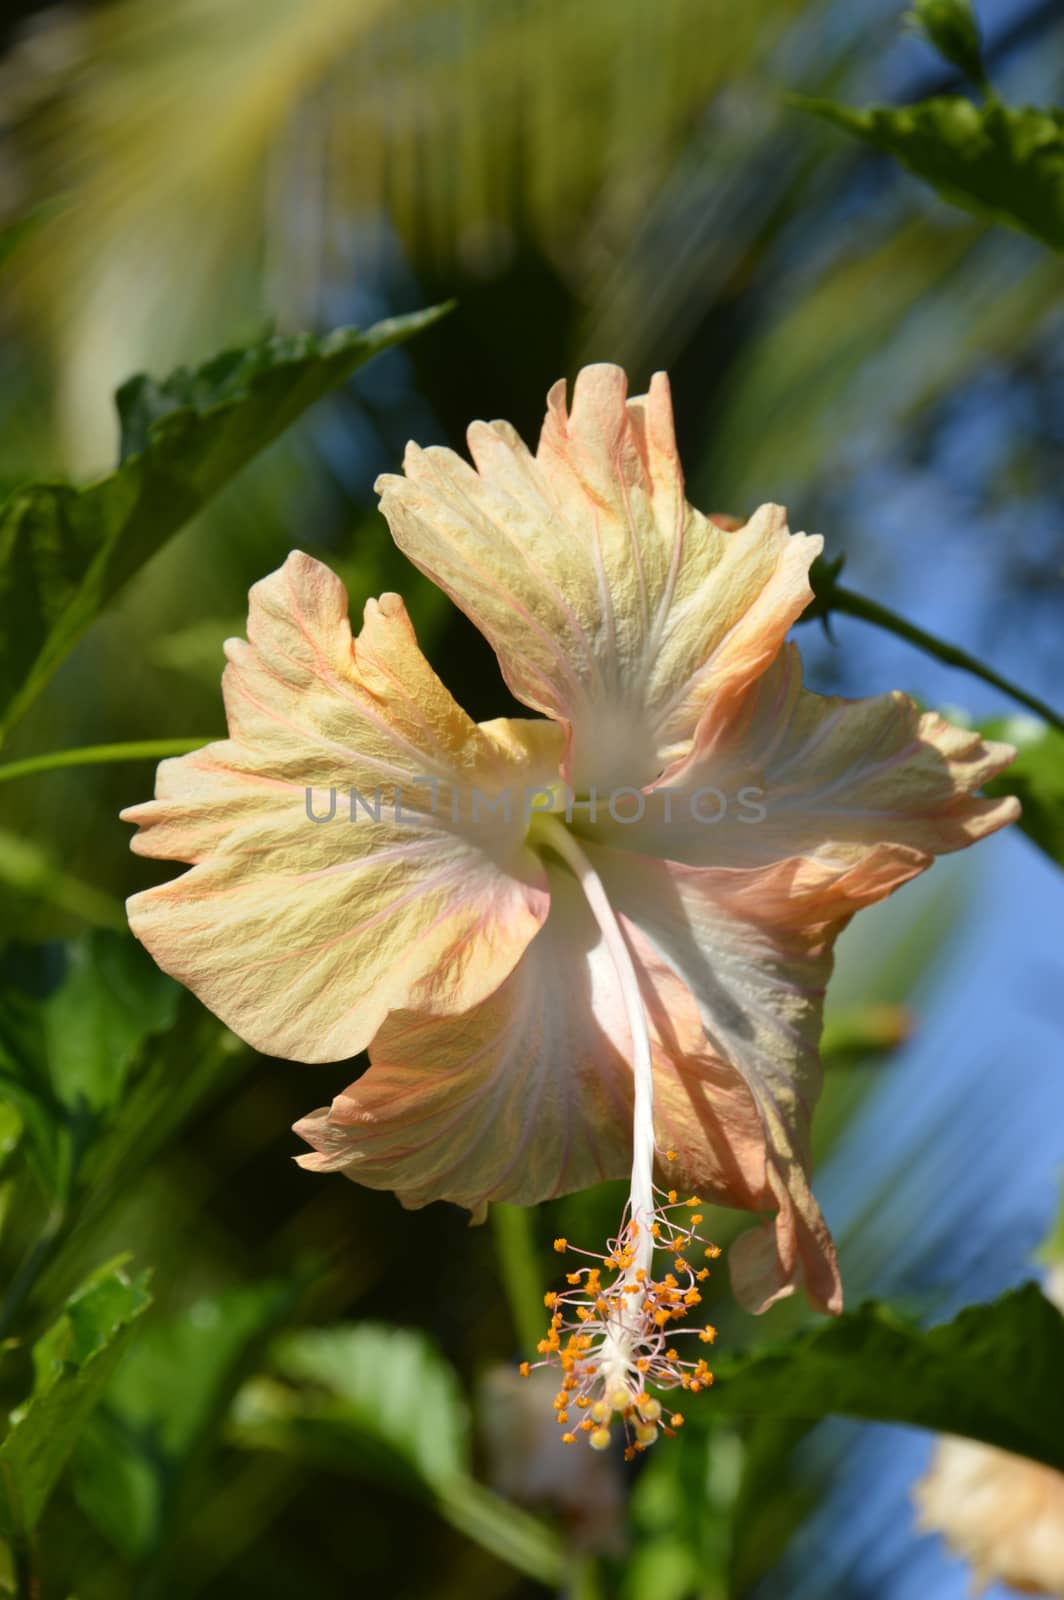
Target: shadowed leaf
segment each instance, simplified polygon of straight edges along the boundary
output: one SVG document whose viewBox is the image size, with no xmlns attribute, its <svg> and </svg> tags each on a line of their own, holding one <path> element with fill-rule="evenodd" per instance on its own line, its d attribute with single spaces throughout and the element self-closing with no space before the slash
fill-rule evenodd
<svg viewBox="0 0 1064 1600">
<path fill-rule="evenodd" d="M 232 1437 L 246 1448 L 279 1452 L 303 1464 L 391 1483 L 397 1490 L 430 1500 L 447 1522 L 508 1564 L 553 1587 L 562 1581 L 564 1569 L 561 1546 L 546 1525 L 477 1483 L 471 1476 L 468 1411 L 455 1372 L 424 1336 L 410 1330 L 365 1324 L 299 1332 L 281 1340 L 273 1352 L 272 1375 L 256 1379 L 241 1392 L 232 1417 Z"/>
<path fill-rule="evenodd" d="M 899 1423 L 970 1437 L 1064 1470 L 1064 1393 L 1058 1379 L 1064 1367 L 1064 1318 L 1032 1283 L 989 1304 L 966 1307 L 953 1321 L 925 1331 L 882 1304 L 869 1303 L 831 1323 L 800 1334 L 785 1343 L 719 1363 L 713 1404 L 727 1414 L 767 1415 L 812 1420 L 834 1414 Z"/>
<path fill-rule="evenodd" d="M 35 1382 L 31 1398 L 12 1415 L 10 1431 L 0 1446 L 0 1532 L 7 1536 L 33 1530 L 48 1499 L 131 1335 L 133 1325 L 150 1303 L 146 1274 L 132 1280 L 119 1261 L 101 1269 L 68 1300 L 64 1313 L 33 1347 Z"/>
<path fill-rule="evenodd" d="M 119 1549 L 138 1559 L 156 1553 L 173 1533 L 194 1491 L 194 1469 L 209 1448 L 237 1387 L 261 1353 L 263 1343 L 293 1314 L 307 1286 L 300 1279 L 265 1281 L 196 1302 L 183 1315 L 148 1327 L 108 1389 L 104 1402 L 80 1441 L 74 1469 L 78 1502 Z"/>
</svg>

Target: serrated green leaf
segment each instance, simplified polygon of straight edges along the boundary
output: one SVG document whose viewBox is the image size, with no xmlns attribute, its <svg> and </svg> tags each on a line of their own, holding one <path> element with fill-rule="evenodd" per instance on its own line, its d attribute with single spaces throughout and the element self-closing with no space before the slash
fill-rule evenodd
<svg viewBox="0 0 1064 1600">
<path fill-rule="evenodd" d="M 19 1112 L 31 1141 L 33 1160 L 41 1182 L 55 1200 L 69 1200 L 82 1157 L 124 1110 L 132 1076 L 143 1066 L 147 1043 L 173 1027 L 181 996 L 180 986 L 162 974 L 130 936 L 96 930 L 64 945 L 10 953 L 0 984 L 0 1089 Z"/>
<path fill-rule="evenodd" d="M 854 109 L 823 100 L 799 99 L 797 104 L 892 155 L 917 176 L 932 185 L 949 202 L 975 214 L 1031 234 L 1055 250 L 1064 252 L 1064 112 L 1026 107 L 1011 108 L 992 98 L 979 107 L 963 97 L 943 96 L 897 108 Z"/>
<path fill-rule="evenodd" d="M 8 1537 L 25 1535 L 35 1527 L 51 1493 L 132 1334 L 134 1324 L 150 1304 L 146 1275 L 130 1278 L 120 1262 L 101 1269 L 68 1300 L 64 1313 L 33 1348 L 35 1382 L 32 1396 L 12 1415 L 10 1430 L 0 1447 L 0 1533 Z"/>
<path fill-rule="evenodd" d="M 1017 757 L 1002 775 L 986 785 L 985 792 L 989 795 L 1014 794 L 1021 800 L 1022 812 L 1018 825 L 1057 865 L 1064 866 L 1064 734 L 1030 717 L 1011 717 L 988 724 L 983 729 L 986 737 L 1013 743 L 1017 749 Z"/>
<path fill-rule="evenodd" d="M 198 1301 L 180 1316 L 148 1327 L 113 1381 L 79 1444 L 75 1464 L 75 1486 L 80 1505 L 119 1549 L 133 1558 L 149 1557 L 166 1543 L 195 1494 L 195 1473 L 201 1459 L 212 1447 L 236 1389 L 262 1353 L 265 1342 L 293 1315 L 307 1287 L 305 1277 L 270 1280 Z"/>
<path fill-rule="evenodd" d="M 711 1402 L 722 1413 L 816 1420 L 831 1414 L 902 1423 L 973 1438 L 1064 1470 L 1064 1391 L 1058 1379 L 1064 1368 L 1064 1317 L 1032 1283 L 989 1304 L 967 1307 L 952 1321 L 925 1331 L 882 1304 L 872 1303 L 778 1345 L 720 1362 Z"/>
<path fill-rule="evenodd" d="M 470 1456 L 468 1411 L 455 1373 L 423 1335 L 411 1330 L 365 1324 L 304 1331 L 281 1341 L 274 1349 L 270 1368 L 290 1386 L 246 1392 L 236 1413 L 237 1430 L 247 1439 L 249 1428 L 257 1431 L 257 1442 L 267 1443 L 265 1430 L 279 1424 L 272 1441 L 279 1444 L 299 1438 L 299 1449 L 325 1458 L 336 1452 L 337 1464 L 351 1465 L 355 1456 L 364 1468 L 371 1458 L 405 1488 L 417 1483 L 432 1486 L 468 1469 Z"/>
<path fill-rule="evenodd" d="M 520 1571 L 556 1587 L 566 1575 L 561 1543 L 546 1525 L 474 1481 L 470 1474 L 469 1413 L 455 1373 L 427 1338 L 411 1330 L 367 1324 L 304 1331 L 285 1338 L 275 1347 L 270 1374 L 252 1381 L 239 1395 L 232 1415 L 231 1438 L 245 1448 L 275 1451 L 299 1463 L 390 1483 L 403 1492 L 431 1499 L 440 1515 L 459 1531 Z"/>
<path fill-rule="evenodd" d="M 0 706 L 0 733 L 21 715 L 88 625 L 129 578 L 249 461 L 284 431 L 314 402 L 339 385 L 370 357 L 431 325 L 444 308 L 381 322 L 368 330 L 340 329 L 321 339 L 306 335 L 270 338 L 242 350 L 226 352 L 195 371 L 180 369 L 160 384 L 143 375 L 130 380 L 117 394 L 122 432 L 120 464 L 114 473 L 81 489 L 57 482 L 20 487 L 0 507 Z"/>
<path fill-rule="evenodd" d="M 913 9 L 910 18 L 925 35 L 934 48 L 957 67 L 974 83 L 981 84 L 985 79 L 982 57 L 982 44 L 978 23 L 970 0 L 913 0 Z"/>
</svg>

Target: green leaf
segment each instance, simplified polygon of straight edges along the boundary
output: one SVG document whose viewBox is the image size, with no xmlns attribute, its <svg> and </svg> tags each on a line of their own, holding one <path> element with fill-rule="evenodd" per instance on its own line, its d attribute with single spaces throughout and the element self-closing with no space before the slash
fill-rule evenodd
<svg viewBox="0 0 1064 1600">
<path fill-rule="evenodd" d="M 444 1520 L 508 1564 L 552 1587 L 564 1581 L 565 1565 L 561 1543 L 544 1524 L 473 1480 L 470 1475 L 469 1413 L 455 1373 L 425 1336 L 409 1330 L 365 1324 L 299 1332 L 280 1341 L 273 1353 L 270 1375 L 253 1380 L 241 1393 L 233 1410 L 232 1438 L 246 1448 L 279 1452 L 301 1464 L 391 1483 L 397 1490 L 431 1500 Z"/>
<path fill-rule="evenodd" d="M 1003 774 L 986 785 L 987 795 L 1013 794 L 1019 798 L 1023 809 L 1018 825 L 1056 864 L 1064 866 L 1064 734 L 1028 717 L 1011 717 L 986 725 L 983 730 L 986 737 L 1003 740 L 1016 746 L 1018 756 Z"/>
<path fill-rule="evenodd" d="M 908 169 L 935 188 L 945 200 L 977 215 L 1029 233 L 1058 252 L 1064 250 L 1064 112 L 1008 107 L 991 98 L 981 108 L 962 97 L 944 96 L 897 108 L 880 107 L 858 110 L 822 100 L 798 99 L 797 104 L 897 158 Z"/>
<path fill-rule="evenodd" d="M 1064 1470 L 1064 1391 L 1058 1377 L 1064 1366 L 1064 1318 L 1032 1283 L 989 1304 L 967 1307 L 953 1321 L 925 1331 L 882 1304 L 873 1303 L 779 1344 L 719 1363 L 711 1403 L 722 1413 L 816 1420 L 831 1414 L 902 1423 L 973 1438 Z"/>
<path fill-rule="evenodd" d="M 366 1324 L 303 1331 L 283 1340 L 273 1350 L 271 1368 L 289 1387 L 250 1388 L 242 1397 L 236 1413 L 237 1433 L 247 1442 L 286 1448 L 292 1443 L 326 1464 L 385 1474 L 402 1487 L 430 1487 L 469 1469 L 470 1456 L 468 1411 L 455 1373 L 424 1336 L 411 1330 Z"/>
<path fill-rule="evenodd" d="M 265 1342 L 293 1315 L 307 1287 L 304 1276 L 289 1280 L 268 1280 L 198 1301 L 180 1316 L 148 1327 L 109 1386 L 105 1398 L 79 1443 L 75 1464 L 75 1488 L 80 1505 L 118 1549 L 132 1558 L 148 1558 L 164 1546 L 195 1499 L 197 1468 L 213 1446 L 236 1389 L 262 1353 Z"/>
<path fill-rule="evenodd" d="M 340 329 L 320 339 L 307 335 L 268 338 L 248 348 L 224 353 L 195 371 L 180 369 L 160 384 L 143 375 L 129 380 L 117 394 L 122 434 L 119 469 L 82 489 L 59 483 L 41 483 L 16 490 L 0 507 L 0 706 L 0 732 L 6 731 L 25 710 L 95 616 L 146 561 L 256 455 L 318 399 L 347 380 L 355 370 L 374 355 L 434 323 L 444 308 L 381 322 L 368 330 Z"/>
<path fill-rule="evenodd" d="M 0 1088 L 20 1113 L 31 1141 L 34 1164 L 43 1186 L 53 1199 L 64 1203 L 71 1198 L 80 1162 L 93 1143 L 120 1118 L 126 1106 L 133 1077 L 144 1066 L 149 1041 L 173 1027 L 182 992 L 129 936 L 96 930 L 64 945 L 9 953 L 0 981 Z"/>
<path fill-rule="evenodd" d="M 985 81 L 980 30 L 970 0 L 915 0 L 910 19 L 944 57 L 955 65 L 974 83 L 982 85 Z"/>
<path fill-rule="evenodd" d="M 150 1303 L 146 1275 L 130 1279 L 120 1261 L 101 1269 L 69 1299 L 62 1316 L 37 1343 L 33 1352 L 35 1382 L 31 1398 L 12 1415 L 10 1430 L 0 1447 L 0 1535 L 23 1536 L 36 1526 L 48 1498 L 130 1338 L 134 1324 Z"/>
<path fill-rule="evenodd" d="M 124 930 L 128 926 L 121 901 L 102 890 L 79 879 L 64 869 L 58 851 L 0 827 L 0 882 L 27 900 L 44 902 L 93 926 Z"/>
</svg>

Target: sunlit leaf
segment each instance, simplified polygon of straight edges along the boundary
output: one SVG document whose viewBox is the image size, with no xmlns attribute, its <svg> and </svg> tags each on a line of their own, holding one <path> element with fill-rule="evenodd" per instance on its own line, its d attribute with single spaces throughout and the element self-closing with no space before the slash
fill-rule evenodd
<svg viewBox="0 0 1064 1600">
<path fill-rule="evenodd" d="M 305 1291 L 306 1281 L 300 1278 L 266 1281 L 196 1302 L 181 1317 L 149 1325 L 108 1388 L 105 1399 L 79 1444 L 74 1470 L 78 1502 L 118 1548 L 130 1556 L 143 1557 L 162 1548 L 195 1495 L 195 1470 L 202 1453 L 208 1452 L 238 1386 L 261 1355 L 264 1343 L 293 1314 Z"/>
<path fill-rule="evenodd" d="M 940 1432 L 964 1435 L 1064 1470 L 1064 1391 L 1058 1377 L 1064 1366 L 1064 1318 L 1035 1285 L 1027 1285 L 990 1304 L 967 1307 L 952 1322 L 924 1331 L 886 1306 L 873 1303 L 777 1345 L 719 1363 L 712 1403 L 721 1413 L 815 1420 L 832 1414 L 908 1424 Z"/>
<path fill-rule="evenodd" d="M 0 508 L 0 703 L 6 704 L 0 728 L 7 729 L 24 711 L 88 625 L 128 579 L 232 477 L 319 398 L 342 383 L 370 357 L 430 325 L 441 314 L 438 309 L 380 323 L 367 331 L 340 329 L 319 340 L 308 335 L 270 338 L 244 349 L 226 352 L 195 371 L 178 370 L 161 384 L 143 375 L 127 382 L 117 396 L 122 429 L 121 464 L 114 473 L 81 489 L 60 483 L 41 483 L 16 490 Z"/>
<path fill-rule="evenodd" d="M 0 1446 L 0 1533 L 10 1536 L 34 1529 L 48 1498 L 129 1340 L 135 1321 L 150 1304 L 146 1275 L 131 1279 L 121 1263 L 114 1263 L 95 1274 L 67 1303 L 64 1313 L 33 1348 L 35 1379 L 32 1396 L 12 1415 L 10 1430 Z"/>
<path fill-rule="evenodd" d="M 272 1367 L 291 1387 L 266 1391 L 256 1387 L 244 1393 L 236 1414 L 237 1431 L 246 1439 L 254 1432 L 256 1444 L 300 1442 L 299 1448 L 327 1462 L 335 1451 L 336 1465 L 358 1464 L 369 1471 L 374 1463 L 407 1486 L 435 1484 L 468 1469 L 470 1456 L 468 1411 L 455 1373 L 425 1337 L 413 1331 L 369 1325 L 311 1330 L 283 1339 L 273 1352 Z"/>
<path fill-rule="evenodd" d="M 283 1339 L 275 1349 L 272 1368 L 276 1375 L 256 1379 L 242 1390 L 233 1412 L 232 1437 L 247 1448 L 276 1451 L 304 1464 L 352 1474 L 364 1480 L 389 1482 L 400 1491 L 431 1500 L 447 1522 L 512 1566 L 552 1586 L 560 1583 L 564 1569 L 559 1543 L 545 1525 L 474 1481 L 470 1474 L 469 1414 L 455 1373 L 425 1336 L 410 1330 L 366 1324 L 300 1332 Z"/>
<path fill-rule="evenodd" d="M 943 96 L 901 107 L 875 107 L 861 111 L 824 100 L 800 99 L 798 104 L 898 159 L 910 171 L 935 187 L 942 197 L 963 209 L 1031 234 L 1056 250 L 1064 250 L 1064 112 L 1003 105 L 994 98 L 979 107 L 963 97 Z"/>
<path fill-rule="evenodd" d="M 1051 859 L 1064 867 L 1064 734 L 1029 717 L 1011 717 L 986 725 L 986 737 L 1004 740 L 1017 746 L 1017 757 L 1004 773 L 985 787 L 990 795 L 1013 794 L 1019 797 L 1023 809 L 1018 825 Z"/>
</svg>

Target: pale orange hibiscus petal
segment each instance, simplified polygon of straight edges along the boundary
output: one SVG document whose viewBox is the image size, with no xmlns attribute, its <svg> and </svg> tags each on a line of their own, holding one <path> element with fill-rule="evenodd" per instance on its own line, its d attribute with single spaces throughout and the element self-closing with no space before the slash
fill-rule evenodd
<svg viewBox="0 0 1064 1600">
<path fill-rule="evenodd" d="M 1010 745 L 984 740 L 978 732 L 955 727 L 936 713 L 923 712 L 902 692 L 855 700 L 821 696 L 803 689 L 799 652 L 787 644 L 769 671 L 748 692 L 738 714 L 710 753 L 692 764 L 671 788 L 647 793 L 642 820 L 616 823 L 601 806 L 592 835 L 609 844 L 694 865 L 759 866 L 801 854 L 837 867 L 856 863 L 882 845 L 905 845 L 931 856 L 958 850 L 1014 820 L 1021 809 L 1015 797 L 981 798 L 974 792 L 1008 765 L 1016 753 Z"/>
<path fill-rule="evenodd" d="M 519 797 L 508 821 L 500 807 L 470 823 L 468 801 L 474 785 L 490 800 L 548 782 L 556 773 L 561 739 L 547 723 L 503 722 L 477 727 L 461 711 L 425 662 L 398 596 L 368 602 L 362 633 L 352 641 L 343 584 L 322 565 L 299 553 L 251 591 L 247 642 L 230 640 L 224 686 L 231 738 L 160 766 L 155 799 L 122 814 L 141 826 L 132 846 L 142 854 L 193 863 L 185 874 L 130 899 L 130 925 L 162 968 L 181 980 L 242 1037 L 262 1050 L 315 1062 L 343 1058 L 365 1047 L 390 1009 L 403 1005 L 450 1012 L 473 1005 L 506 978 L 546 915 L 548 899 L 543 868 L 525 846 Z M 306 788 L 316 817 L 328 817 L 333 790 L 337 812 L 329 822 L 309 819 Z M 452 795 L 464 798 L 458 821 L 451 821 Z"/>
<path fill-rule="evenodd" d="M 646 397 L 626 400 L 627 380 L 620 368 L 600 364 L 581 371 L 568 410 L 564 384 L 555 385 L 535 457 L 507 423 L 475 423 L 468 432 L 475 469 L 448 449 L 408 447 L 404 477 L 386 475 L 379 480 L 382 507 L 399 547 L 461 606 L 494 646 L 509 686 L 524 702 L 566 725 L 571 738 L 564 771 L 575 789 L 647 784 L 665 772 L 678 771 L 774 657 L 787 629 L 812 598 L 806 572 L 822 541 L 788 533 L 782 509 L 766 505 L 744 527 L 728 532 L 685 502 L 667 378 L 657 374 Z"/>
<path fill-rule="evenodd" d="M 512 974 L 491 997 L 461 1017 L 435 1019 L 399 1013 L 389 1018 L 370 1048 L 370 1070 L 325 1108 L 300 1121 L 295 1130 L 315 1148 L 300 1163 L 314 1170 L 340 1170 L 359 1183 L 395 1190 L 408 1207 L 446 1198 L 480 1215 L 486 1202 L 504 1200 L 528 1205 L 628 1173 L 632 1162 L 632 1079 L 630 1049 L 617 975 L 583 896 L 569 873 L 550 867 L 551 915 Z M 759 1117 L 747 1087 L 732 1069 L 708 1056 L 698 1010 L 689 992 L 634 929 L 631 945 L 650 1026 L 660 1136 L 678 1152 L 674 1171 L 679 1181 L 698 1181 L 707 1196 L 750 1208 L 768 1202 Z"/>
<path fill-rule="evenodd" d="M 707 1042 L 702 1051 L 725 1064 L 745 1083 L 756 1108 L 767 1176 L 751 1201 L 758 1210 L 776 1213 L 754 1237 L 733 1247 L 735 1290 L 752 1310 L 760 1310 L 802 1285 L 815 1305 L 834 1313 L 842 1307 L 835 1251 L 809 1185 L 809 1126 L 822 1081 L 818 1047 L 834 937 L 856 909 L 875 901 L 921 870 L 928 858 L 906 846 L 887 847 L 858 865 L 838 869 L 795 858 L 758 871 L 694 869 L 598 847 L 588 850 L 618 912 L 645 937 L 696 998 Z"/>
</svg>

